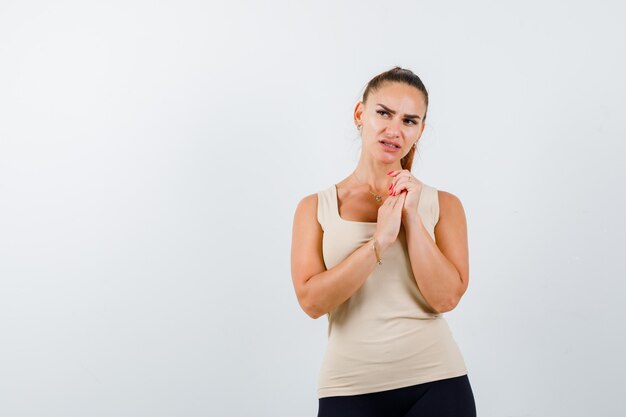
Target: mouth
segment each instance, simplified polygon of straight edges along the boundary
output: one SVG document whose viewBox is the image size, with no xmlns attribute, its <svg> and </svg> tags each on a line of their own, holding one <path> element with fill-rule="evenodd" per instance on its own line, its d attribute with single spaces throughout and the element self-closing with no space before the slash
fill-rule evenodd
<svg viewBox="0 0 626 417">
<path fill-rule="evenodd" d="M 400 149 L 400 146 L 396 143 L 392 141 L 388 140 L 382 140 L 378 142 L 380 143 L 387 148 L 394 150 L 396 149 Z"/>
</svg>

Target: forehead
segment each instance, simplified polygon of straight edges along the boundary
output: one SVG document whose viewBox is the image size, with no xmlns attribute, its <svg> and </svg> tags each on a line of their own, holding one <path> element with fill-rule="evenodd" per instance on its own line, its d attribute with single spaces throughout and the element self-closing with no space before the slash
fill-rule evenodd
<svg viewBox="0 0 626 417">
<path fill-rule="evenodd" d="M 376 90 L 370 93 L 368 99 L 368 104 L 375 106 L 378 102 L 395 110 L 399 110 L 405 113 L 425 114 L 426 106 L 423 93 L 416 88 L 405 83 L 393 82 L 388 82 L 383 84 Z"/>
</svg>

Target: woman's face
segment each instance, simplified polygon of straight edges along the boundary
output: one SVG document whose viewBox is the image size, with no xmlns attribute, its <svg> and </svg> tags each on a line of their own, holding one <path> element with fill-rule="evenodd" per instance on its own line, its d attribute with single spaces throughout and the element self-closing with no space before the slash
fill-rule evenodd
<svg viewBox="0 0 626 417">
<path fill-rule="evenodd" d="M 423 118 L 426 111 L 426 106 L 423 94 L 413 86 L 397 82 L 383 84 L 379 89 L 369 94 L 366 104 L 360 101 L 356 106 L 354 116 L 357 124 L 362 123 L 362 152 L 367 152 L 375 158 L 387 163 L 398 161 L 408 153 L 413 145 L 420 137 L 424 128 Z"/>
</svg>

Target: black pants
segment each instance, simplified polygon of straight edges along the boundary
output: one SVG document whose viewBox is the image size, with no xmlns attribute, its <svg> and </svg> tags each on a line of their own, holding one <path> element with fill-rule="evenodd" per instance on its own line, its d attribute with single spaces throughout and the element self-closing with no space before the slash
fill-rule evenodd
<svg viewBox="0 0 626 417">
<path fill-rule="evenodd" d="M 356 395 L 323 397 L 318 399 L 319 403 L 318 417 L 476 417 L 476 408 L 473 394 L 468 375 L 455 377 L 429 382 L 406 387 L 378 392 Z"/>
</svg>

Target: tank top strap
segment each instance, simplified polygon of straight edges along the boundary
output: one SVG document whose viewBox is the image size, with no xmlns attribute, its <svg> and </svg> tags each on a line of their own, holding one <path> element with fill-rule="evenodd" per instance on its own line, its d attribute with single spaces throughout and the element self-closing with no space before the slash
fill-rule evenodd
<svg viewBox="0 0 626 417">
<path fill-rule="evenodd" d="M 335 204 L 334 185 L 331 186 L 323 190 L 317 192 L 318 201 L 317 212 L 317 219 L 323 230 L 327 230 L 331 226 L 331 222 L 336 221 L 334 216 L 335 212 Z"/>
</svg>

